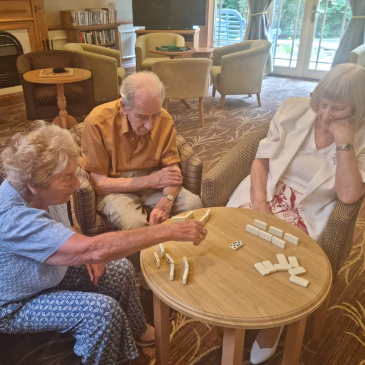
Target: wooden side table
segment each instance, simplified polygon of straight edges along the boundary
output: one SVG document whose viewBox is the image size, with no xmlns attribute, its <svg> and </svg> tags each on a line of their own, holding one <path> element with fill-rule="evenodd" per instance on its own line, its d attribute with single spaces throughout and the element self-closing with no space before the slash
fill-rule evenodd
<svg viewBox="0 0 365 365">
<path fill-rule="evenodd" d="M 156 365 L 165 365 L 169 364 L 169 306 L 190 317 L 224 328 L 222 365 L 241 365 L 242 361 L 245 330 L 277 327 L 288 324 L 288 327 L 282 365 L 298 365 L 302 344 L 307 316 L 318 308 L 325 300 L 331 287 L 332 275 L 329 260 L 318 244 L 302 231 L 277 217 L 249 210 L 234 208 L 211 208 L 211 216 L 206 225 L 208 232 L 206 239 L 197 248 L 188 242 L 184 243 L 170 242 L 164 243 L 165 250 L 175 262 L 175 280 L 169 281 L 169 265 L 162 259 L 160 269 L 155 266 L 153 252 L 159 251 L 155 245 L 141 252 L 141 268 L 146 281 L 154 294 L 154 310 L 156 337 Z M 254 267 L 255 263 L 269 260 L 273 263 L 277 263 L 276 254 L 281 253 L 287 256 L 296 256 L 299 262 L 308 272 L 302 277 L 310 281 L 308 287 L 304 288 L 289 282 L 290 275 L 286 272 L 277 272 L 263 278 Z M 299 238 L 299 245 L 287 243 L 284 250 L 267 241 L 246 231 L 246 224 L 252 224 L 256 218 L 294 235 Z M 183 285 L 182 280 L 184 269 L 183 256 L 186 256 L 190 267 L 188 285 Z M 230 250 L 229 245 L 237 240 L 245 241 L 245 245 L 237 251 Z M 206 209 L 197 209 L 194 216 L 197 220 L 205 214 Z M 170 220 L 163 224 L 170 224 Z"/>
<path fill-rule="evenodd" d="M 170 59 L 173 59 L 178 56 L 184 56 L 193 54 L 196 51 L 193 49 L 185 51 L 175 52 L 164 51 L 160 51 L 156 50 L 157 49 L 153 47 L 149 49 L 150 54 L 151 53 L 170 57 Z"/>
<path fill-rule="evenodd" d="M 197 48 L 193 54 L 192 57 L 195 58 L 206 58 L 211 59 L 213 54 L 213 48 Z"/>
<path fill-rule="evenodd" d="M 53 124 L 60 126 L 62 128 L 68 129 L 73 126 L 78 124 L 76 120 L 71 116 L 69 116 L 66 110 L 66 100 L 64 92 L 64 83 L 71 83 L 85 80 L 91 77 L 91 72 L 85 69 L 73 68 L 73 76 L 54 76 L 40 77 L 39 75 L 41 70 L 40 69 L 27 72 L 23 75 L 24 79 L 29 82 L 35 83 L 46 84 L 56 84 L 57 92 L 57 104 L 59 108 L 59 115 L 53 120 Z"/>
</svg>

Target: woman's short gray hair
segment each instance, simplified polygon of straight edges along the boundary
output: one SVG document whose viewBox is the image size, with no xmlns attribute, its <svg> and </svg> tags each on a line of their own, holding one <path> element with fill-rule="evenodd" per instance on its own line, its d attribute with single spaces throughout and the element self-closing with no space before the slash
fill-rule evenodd
<svg viewBox="0 0 365 365">
<path fill-rule="evenodd" d="M 341 64 L 335 67 L 328 72 L 319 83 L 313 92 L 310 102 L 310 106 L 314 112 L 318 111 L 319 102 L 321 97 L 336 102 L 347 104 L 353 109 L 352 121 L 357 125 L 365 120 L 365 68 L 351 63 L 347 63 L 345 64 Z"/>
<path fill-rule="evenodd" d="M 137 90 L 146 89 L 150 94 L 151 92 L 151 97 L 159 98 L 162 106 L 164 100 L 165 94 L 165 87 L 157 75 L 149 71 L 142 71 L 137 73 L 129 75 L 123 82 L 121 88 L 121 94 L 124 105 L 127 110 L 132 110 L 134 107 L 134 95 Z"/>
<path fill-rule="evenodd" d="M 1 153 L 2 170 L 4 177 L 21 195 L 25 196 L 29 193 L 28 186 L 40 189 L 44 189 L 48 187 L 52 178 L 63 171 L 71 160 L 77 161 L 79 155 L 77 146 L 72 137 L 69 131 L 43 121 L 37 121 L 36 129 L 30 132 L 23 133 L 19 133 L 13 136 L 8 147 Z"/>
</svg>

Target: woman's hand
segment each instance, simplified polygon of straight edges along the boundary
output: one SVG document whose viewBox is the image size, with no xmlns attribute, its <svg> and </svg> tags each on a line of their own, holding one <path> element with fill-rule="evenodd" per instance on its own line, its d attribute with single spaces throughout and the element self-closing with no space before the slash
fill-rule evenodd
<svg viewBox="0 0 365 365">
<path fill-rule="evenodd" d="M 262 200 L 260 201 L 256 200 L 252 200 L 251 202 L 252 206 L 252 210 L 260 211 L 261 212 L 272 215 L 272 212 L 266 200 Z"/>
<path fill-rule="evenodd" d="M 337 146 L 353 142 L 354 130 L 354 124 L 348 116 L 347 118 L 341 119 L 336 119 L 331 122 L 329 126 L 329 131 L 333 134 L 335 142 Z"/>
<path fill-rule="evenodd" d="M 86 267 L 90 277 L 91 282 L 92 282 L 96 287 L 100 279 L 103 275 L 105 271 L 105 263 L 101 263 L 103 264 L 85 264 Z"/>
</svg>

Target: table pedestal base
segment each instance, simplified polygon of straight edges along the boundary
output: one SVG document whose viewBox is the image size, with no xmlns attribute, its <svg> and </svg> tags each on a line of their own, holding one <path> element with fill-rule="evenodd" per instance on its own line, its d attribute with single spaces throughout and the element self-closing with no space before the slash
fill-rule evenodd
<svg viewBox="0 0 365 365">
<path fill-rule="evenodd" d="M 57 117 L 53 120 L 53 124 L 65 129 L 68 129 L 78 124 L 76 120 L 73 117 L 69 116 L 66 110 L 66 99 L 64 93 L 64 85 L 62 84 L 56 84 L 57 90 L 57 104 L 60 110 L 59 112 L 59 116 Z"/>
<path fill-rule="evenodd" d="M 222 365 L 241 365 L 242 363 L 244 345 L 245 333 L 245 329 L 224 328 L 223 342 L 222 351 Z"/>
<path fill-rule="evenodd" d="M 74 117 L 68 115 L 66 111 L 66 116 L 62 116 L 62 118 L 60 115 L 56 117 L 53 121 L 53 124 L 65 129 L 68 129 L 78 124 L 78 123 Z"/>
</svg>

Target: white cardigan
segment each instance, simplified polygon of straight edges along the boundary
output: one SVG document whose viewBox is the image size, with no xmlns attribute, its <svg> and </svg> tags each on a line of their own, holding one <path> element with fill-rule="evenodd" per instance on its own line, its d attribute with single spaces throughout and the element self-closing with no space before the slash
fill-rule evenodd
<svg viewBox="0 0 365 365">
<path fill-rule="evenodd" d="M 272 201 L 276 185 L 305 140 L 312 128 L 316 115 L 309 107 L 310 98 L 298 97 L 288 99 L 282 103 L 271 122 L 267 137 L 260 142 L 256 158 L 269 158 L 269 171 L 267 185 L 267 201 Z M 333 159 L 336 150 L 326 161 L 307 186 L 299 207 L 299 212 L 305 222 L 310 236 L 321 245 L 325 228 L 331 213 L 337 201 L 337 195 L 335 187 L 335 179 L 336 165 Z M 365 182 L 365 126 L 361 125 L 356 131 L 354 137 L 354 149 L 363 182 Z M 250 202 L 250 194 L 251 180 L 249 175 L 239 185 L 232 194 L 227 206 L 238 207 L 244 203 Z"/>
</svg>

